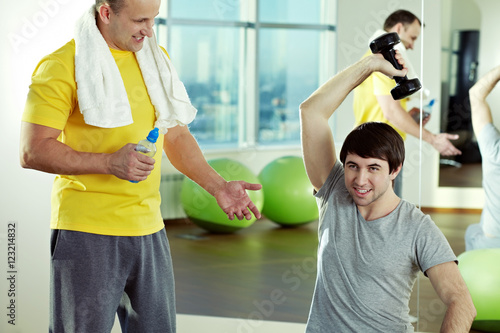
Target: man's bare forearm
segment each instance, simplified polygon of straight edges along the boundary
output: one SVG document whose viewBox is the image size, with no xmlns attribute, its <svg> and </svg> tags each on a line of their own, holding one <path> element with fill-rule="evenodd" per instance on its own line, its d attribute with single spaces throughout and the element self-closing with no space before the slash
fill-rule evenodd
<svg viewBox="0 0 500 333">
<path fill-rule="evenodd" d="M 48 173 L 70 175 L 89 174 L 104 174 L 109 173 L 109 154 L 83 152 L 79 152 L 59 141 L 54 137 L 57 132 L 49 128 L 42 128 L 38 125 L 24 123 L 21 136 L 20 155 L 20 162 L 22 167 L 37 170 Z M 45 135 L 37 135 L 37 129 L 44 131 L 44 133 L 55 133 L 51 136 Z"/>
<path fill-rule="evenodd" d="M 198 184 L 208 192 L 213 195 L 227 183 L 207 162 L 198 144 L 186 126 L 178 126 L 169 130 L 165 136 L 164 149 L 167 156 L 174 167 L 179 171 Z"/>
<path fill-rule="evenodd" d="M 484 101 L 496 85 L 500 79 L 500 65 L 490 71 L 478 80 L 470 90 L 469 94 L 472 102 L 473 100 Z"/>
<path fill-rule="evenodd" d="M 469 332 L 473 321 L 476 315 L 476 311 L 470 299 L 461 301 L 457 301 L 453 302 L 449 305 L 442 324 L 440 332 L 443 333 L 465 333 Z"/>
</svg>

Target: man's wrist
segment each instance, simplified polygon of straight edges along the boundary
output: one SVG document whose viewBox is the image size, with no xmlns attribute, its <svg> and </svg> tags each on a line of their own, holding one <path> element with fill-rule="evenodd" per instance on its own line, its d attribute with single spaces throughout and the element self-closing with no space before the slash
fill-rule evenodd
<svg viewBox="0 0 500 333">
<path fill-rule="evenodd" d="M 422 140 L 432 145 L 433 145 L 436 137 L 436 135 L 430 132 L 425 129 L 423 129 L 422 134 Z"/>
<path fill-rule="evenodd" d="M 221 176 L 217 175 L 216 179 L 214 179 L 208 184 L 206 189 L 208 193 L 215 197 L 218 192 L 224 189 L 227 183 L 227 181 L 223 178 Z"/>
<path fill-rule="evenodd" d="M 373 54 L 372 54 L 368 56 L 362 59 L 366 60 L 366 63 L 365 67 L 370 73 L 370 74 L 378 70 L 377 65 L 376 67 L 377 61 L 377 55 Z"/>
<path fill-rule="evenodd" d="M 112 171 L 112 154 L 103 154 L 103 173 L 106 174 L 113 174 Z"/>
</svg>

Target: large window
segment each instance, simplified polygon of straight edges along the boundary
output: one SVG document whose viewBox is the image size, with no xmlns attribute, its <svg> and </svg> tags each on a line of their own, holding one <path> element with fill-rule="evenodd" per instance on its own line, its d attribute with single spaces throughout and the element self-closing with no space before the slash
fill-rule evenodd
<svg viewBox="0 0 500 333">
<path fill-rule="evenodd" d="M 160 15 L 162 19 L 157 20 L 157 33 L 160 43 L 166 47 L 181 79 L 184 83 L 193 104 L 198 110 L 197 117 L 189 127 L 203 149 L 226 149 L 248 147 L 292 146 L 300 144 L 299 119 L 298 107 L 325 79 L 333 74 L 335 61 L 334 57 L 335 21 L 336 0 L 240 0 L 168 0 Z"/>
</svg>

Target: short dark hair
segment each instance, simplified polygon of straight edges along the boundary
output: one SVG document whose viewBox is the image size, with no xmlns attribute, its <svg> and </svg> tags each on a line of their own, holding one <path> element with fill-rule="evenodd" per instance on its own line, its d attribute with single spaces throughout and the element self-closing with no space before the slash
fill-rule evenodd
<svg viewBox="0 0 500 333">
<path fill-rule="evenodd" d="M 405 156 L 405 151 L 404 142 L 400 134 L 388 124 L 380 122 L 367 122 L 356 127 L 346 138 L 340 152 L 340 160 L 344 166 L 346 158 L 348 154 L 355 154 L 363 158 L 375 158 L 387 161 L 389 165 L 389 173 L 395 171 L 399 166 L 403 164 Z"/>
<path fill-rule="evenodd" d="M 113 12 L 114 14 L 118 15 L 121 10 L 125 7 L 125 0 L 95 0 L 95 5 L 96 11 L 98 11 L 100 6 L 104 4 L 108 4 Z"/>
<path fill-rule="evenodd" d="M 404 26 L 411 25 L 416 19 L 421 27 L 422 24 L 420 20 L 417 16 L 410 12 L 406 10 L 398 10 L 389 15 L 389 17 L 385 20 L 384 25 L 384 27 L 383 27 L 385 31 L 388 31 L 397 24 L 402 22 Z"/>
</svg>

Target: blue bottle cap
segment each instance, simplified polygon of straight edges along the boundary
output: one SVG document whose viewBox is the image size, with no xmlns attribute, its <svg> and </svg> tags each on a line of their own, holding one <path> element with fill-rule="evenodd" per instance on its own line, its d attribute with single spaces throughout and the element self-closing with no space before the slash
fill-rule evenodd
<svg viewBox="0 0 500 333">
<path fill-rule="evenodd" d="M 156 143 L 157 140 L 159 135 L 159 129 L 155 127 L 154 129 L 150 131 L 147 137 L 147 140 L 153 143 Z"/>
</svg>

